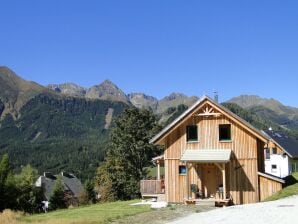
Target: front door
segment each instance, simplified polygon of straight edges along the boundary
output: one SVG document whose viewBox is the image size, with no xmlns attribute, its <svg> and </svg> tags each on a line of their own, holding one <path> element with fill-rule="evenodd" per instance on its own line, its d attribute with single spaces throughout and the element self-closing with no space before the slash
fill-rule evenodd
<svg viewBox="0 0 298 224">
<path fill-rule="evenodd" d="M 203 165 L 203 179 L 204 193 L 205 197 L 215 197 L 216 191 L 218 186 L 217 185 L 216 171 L 216 167 L 214 165 L 210 164 L 205 164 L 207 165 Z"/>
</svg>

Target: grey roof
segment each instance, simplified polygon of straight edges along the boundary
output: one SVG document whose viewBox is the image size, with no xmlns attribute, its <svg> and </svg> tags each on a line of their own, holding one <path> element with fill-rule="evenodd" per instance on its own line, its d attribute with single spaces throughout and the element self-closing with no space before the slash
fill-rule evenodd
<svg viewBox="0 0 298 224">
<path fill-rule="evenodd" d="M 274 180 L 283 184 L 285 183 L 285 180 L 282 179 L 278 177 L 274 176 L 270 174 L 259 172 L 258 171 L 258 175 L 265 177 L 269 179 Z"/>
<path fill-rule="evenodd" d="M 69 174 L 64 172 L 57 175 L 51 175 L 48 173 L 44 176 L 40 176 L 37 181 L 36 185 L 42 187 L 45 199 L 49 201 L 52 195 L 58 177 L 60 177 L 65 191 L 71 191 L 75 198 L 76 197 L 77 197 L 84 191 L 81 181 L 76 177 L 72 174 Z"/>
<path fill-rule="evenodd" d="M 170 130 L 174 127 L 181 121 L 185 118 L 197 108 L 204 100 L 208 100 L 222 110 L 227 113 L 234 118 L 245 125 L 254 132 L 258 134 L 264 138 L 268 140 L 269 140 L 267 135 L 266 135 L 259 130 L 254 127 L 249 123 L 243 119 L 226 108 L 220 104 L 216 102 L 209 97 L 208 96 L 204 96 L 201 98 L 188 109 L 177 118 L 171 123 L 168 125 L 161 131 L 155 136 L 150 140 L 150 143 L 154 143 L 160 139 L 162 137 Z"/>
<path fill-rule="evenodd" d="M 283 133 L 274 131 L 272 130 L 266 130 L 268 131 L 263 131 L 266 135 L 278 144 L 290 157 L 294 158 L 298 158 L 298 140 L 293 137 L 287 135 Z"/>
<path fill-rule="evenodd" d="M 181 158 L 182 161 L 200 162 L 203 163 L 216 162 L 225 163 L 229 161 L 230 159 L 231 153 L 231 149 L 191 149 L 193 150 L 187 149 L 183 154 Z"/>
</svg>

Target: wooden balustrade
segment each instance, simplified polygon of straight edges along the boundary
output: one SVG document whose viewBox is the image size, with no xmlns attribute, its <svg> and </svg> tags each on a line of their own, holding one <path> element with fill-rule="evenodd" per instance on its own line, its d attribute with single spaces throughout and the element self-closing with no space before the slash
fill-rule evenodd
<svg viewBox="0 0 298 224">
<path fill-rule="evenodd" d="M 160 194 L 164 193 L 164 180 L 141 180 L 140 184 L 140 188 L 141 194 Z"/>
</svg>

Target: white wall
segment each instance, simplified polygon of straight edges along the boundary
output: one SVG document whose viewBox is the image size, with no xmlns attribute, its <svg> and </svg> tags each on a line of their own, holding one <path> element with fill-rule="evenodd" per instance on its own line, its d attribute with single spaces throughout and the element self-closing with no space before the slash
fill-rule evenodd
<svg viewBox="0 0 298 224">
<path fill-rule="evenodd" d="M 272 154 L 271 153 L 270 158 L 268 161 L 265 157 L 265 172 L 272 175 L 282 178 L 287 176 L 291 174 L 291 163 L 289 157 L 286 155 Z M 276 165 L 276 169 L 272 169 L 272 165 Z"/>
</svg>

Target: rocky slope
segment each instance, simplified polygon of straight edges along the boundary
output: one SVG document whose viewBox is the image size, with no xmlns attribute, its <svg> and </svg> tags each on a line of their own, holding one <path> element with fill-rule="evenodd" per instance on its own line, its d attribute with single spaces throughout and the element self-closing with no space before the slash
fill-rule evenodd
<svg viewBox="0 0 298 224">
<path fill-rule="evenodd" d="M 4 106 L 2 113 L 1 118 L 7 114 L 11 114 L 14 118 L 18 117 L 20 109 L 31 99 L 39 94 L 44 93 L 49 93 L 48 89 L 34 82 L 24 80 L 13 72 L 13 71 L 8 68 L 4 66 L 0 66 L 0 100 Z"/>
<path fill-rule="evenodd" d="M 73 83 L 67 83 L 63 84 L 50 84 L 46 87 L 58 93 L 61 93 L 69 96 L 78 97 L 85 97 L 87 89 L 78 85 L 77 85 Z"/>
</svg>

